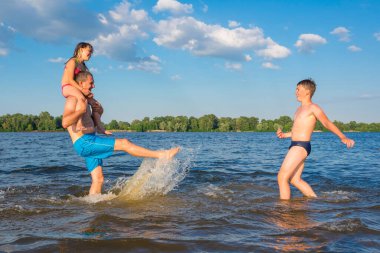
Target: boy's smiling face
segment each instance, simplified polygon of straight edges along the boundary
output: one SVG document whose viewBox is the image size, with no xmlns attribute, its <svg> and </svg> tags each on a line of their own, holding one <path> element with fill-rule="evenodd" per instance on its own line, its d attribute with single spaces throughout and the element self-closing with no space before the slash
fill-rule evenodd
<svg viewBox="0 0 380 253">
<path fill-rule="evenodd" d="M 298 101 L 301 102 L 305 97 L 310 96 L 310 91 L 306 89 L 301 85 L 297 85 L 296 92 L 296 96 Z"/>
</svg>

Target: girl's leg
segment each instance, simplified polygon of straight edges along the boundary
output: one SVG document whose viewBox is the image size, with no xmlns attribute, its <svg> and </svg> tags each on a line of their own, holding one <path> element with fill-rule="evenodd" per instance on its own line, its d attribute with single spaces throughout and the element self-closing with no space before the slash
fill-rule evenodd
<svg viewBox="0 0 380 253">
<path fill-rule="evenodd" d="M 88 103 L 89 103 L 92 109 L 92 117 L 94 121 L 94 124 L 97 128 L 97 132 L 101 134 L 109 134 L 107 135 L 113 134 L 109 131 L 105 130 L 105 129 L 101 121 L 101 117 L 103 113 L 103 108 L 100 103 L 93 98 L 89 98 L 91 99 L 88 99 Z"/>
</svg>

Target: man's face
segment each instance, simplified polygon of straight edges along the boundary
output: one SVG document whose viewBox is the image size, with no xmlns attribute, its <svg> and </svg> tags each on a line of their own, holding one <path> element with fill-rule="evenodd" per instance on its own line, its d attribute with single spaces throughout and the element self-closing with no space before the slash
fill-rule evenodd
<svg viewBox="0 0 380 253">
<path fill-rule="evenodd" d="M 94 81 L 92 76 L 90 75 L 88 75 L 86 81 L 82 82 L 81 84 L 84 90 L 86 90 L 90 91 L 95 87 L 94 85 Z"/>
</svg>

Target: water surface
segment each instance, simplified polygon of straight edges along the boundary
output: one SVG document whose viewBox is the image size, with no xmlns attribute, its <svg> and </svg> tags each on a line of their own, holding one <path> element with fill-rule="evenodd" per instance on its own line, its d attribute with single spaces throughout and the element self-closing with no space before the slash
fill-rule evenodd
<svg viewBox="0 0 380 253">
<path fill-rule="evenodd" d="M 348 150 L 331 133 L 314 133 L 312 144 L 312 152 L 306 163 L 304 177 L 319 195 L 318 199 L 305 199 L 296 189 L 292 189 L 293 197 L 292 201 L 279 201 L 276 178 L 278 169 L 287 151 L 289 140 L 278 140 L 274 133 L 115 133 L 118 138 L 128 138 L 137 144 L 154 149 L 161 149 L 181 145 L 183 149 L 172 169 L 179 170 L 185 178 L 177 182 L 172 191 L 136 200 L 115 198 L 122 190 L 123 185 L 137 171 L 143 160 L 119 153 L 106 160 L 103 169 L 105 177 L 104 195 L 96 199 L 86 197 L 90 184 L 90 177 L 85 169 L 83 160 L 75 154 L 67 133 L 0 133 L 0 252 L 218 252 L 379 252 L 380 246 L 380 133 L 351 133 L 347 135 L 356 141 L 355 149 Z"/>
</svg>

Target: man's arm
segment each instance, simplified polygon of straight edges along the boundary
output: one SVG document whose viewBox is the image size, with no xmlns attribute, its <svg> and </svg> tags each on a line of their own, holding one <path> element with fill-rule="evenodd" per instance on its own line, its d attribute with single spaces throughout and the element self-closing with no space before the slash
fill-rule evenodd
<svg viewBox="0 0 380 253">
<path fill-rule="evenodd" d="M 312 108 L 313 113 L 317 119 L 321 122 L 324 127 L 330 131 L 335 134 L 340 138 L 342 143 L 343 143 L 349 148 L 353 147 L 355 142 L 352 140 L 346 137 L 328 118 L 327 116 L 319 106 L 314 104 Z"/>
<path fill-rule="evenodd" d="M 66 100 L 62 121 L 62 125 L 64 129 L 72 125 L 78 121 L 86 111 L 87 104 L 86 100 L 85 105 L 82 109 L 80 106 L 77 111 L 76 109 L 77 105 L 77 99 L 74 97 L 69 96 Z"/>
</svg>

